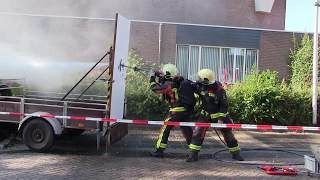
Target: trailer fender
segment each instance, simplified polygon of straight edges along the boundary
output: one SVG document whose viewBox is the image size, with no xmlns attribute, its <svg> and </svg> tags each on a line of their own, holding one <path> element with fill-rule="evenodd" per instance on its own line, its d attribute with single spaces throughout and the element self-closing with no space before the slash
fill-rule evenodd
<svg viewBox="0 0 320 180">
<path fill-rule="evenodd" d="M 56 118 L 40 117 L 36 117 L 39 115 L 47 115 L 51 113 L 43 112 L 35 112 L 28 116 L 27 116 L 19 123 L 18 132 L 21 132 L 27 123 L 33 119 L 38 118 L 44 119 L 43 120 L 48 122 L 52 127 L 54 131 L 55 135 L 61 135 L 63 130 L 61 123 Z"/>
</svg>

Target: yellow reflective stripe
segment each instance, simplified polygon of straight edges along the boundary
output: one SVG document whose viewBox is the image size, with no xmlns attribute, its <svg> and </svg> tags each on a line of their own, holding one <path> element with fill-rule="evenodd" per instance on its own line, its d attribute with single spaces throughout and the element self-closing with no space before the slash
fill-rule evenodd
<svg viewBox="0 0 320 180">
<path fill-rule="evenodd" d="M 200 109 L 201 107 L 201 102 L 198 94 L 194 93 L 194 96 L 196 100 L 196 104 L 195 105 L 196 109 Z"/>
<path fill-rule="evenodd" d="M 205 111 L 203 110 L 202 109 L 201 114 L 206 116 L 210 114 Z"/>
<path fill-rule="evenodd" d="M 165 147 L 161 147 L 161 145 L 165 145 L 166 147 L 166 144 L 162 143 L 162 139 L 164 131 L 167 126 L 168 125 L 163 125 L 160 132 L 156 145 L 156 149 L 163 148 L 167 148 Z M 165 122 L 169 121 L 170 119 L 171 118 L 167 118 L 166 120 L 165 118 Z"/>
<path fill-rule="evenodd" d="M 232 153 L 239 151 L 240 151 L 240 146 L 238 145 L 235 147 L 229 148 L 229 152 Z"/>
<path fill-rule="evenodd" d="M 165 149 L 167 146 L 167 144 L 162 143 L 161 142 L 159 147 Z"/>
<path fill-rule="evenodd" d="M 201 114 L 206 116 L 209 115 L 210 115 L 210 118 L 213 119 L 222 117 L 226 117 L 228 113 L 218 113 L 210 114 L 207 112 L 203 110 L 202 109 Z"/>
<path fill-rule="evenodd" d="M 189 149 L 193 150 L 200 151 L 201 148 L 202 147 L 194 144 L 190 144 L 189 147 Z"/>
<path fill-rule="evenodd" d="M 183 107 L 176 107 L 174 108 L 170 108 L 170 112 L 183 112 L 187 110 Z"/>
<path fill-rule="evenodd" d="M 222 117 L 226 117 L 227 115 L 227 113 L 213 113 L 215 114 L 210 114 L 210 117 L 213 119 Z"/>
</svg>

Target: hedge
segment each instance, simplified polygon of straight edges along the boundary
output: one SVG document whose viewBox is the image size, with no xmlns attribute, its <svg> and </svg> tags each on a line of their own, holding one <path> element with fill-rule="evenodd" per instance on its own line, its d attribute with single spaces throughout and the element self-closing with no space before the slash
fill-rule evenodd
<svg viewBox="0 0 320 180">
<path fill-rule="evenodd" d="M 230 114 L 236 123 L 265 124 L 288 125 L 310 125 L 312 121 L 311 92 L 309 88 L 301 89 L 295 89 L 284 82 L 278 82 L 277 72 L 268 71 L 264 71 L 259 73 L 254 72 L 247 76 L 244 82 L 236 84 L 227 89 L 230 104 L 229 109 Z"/>
</svg>

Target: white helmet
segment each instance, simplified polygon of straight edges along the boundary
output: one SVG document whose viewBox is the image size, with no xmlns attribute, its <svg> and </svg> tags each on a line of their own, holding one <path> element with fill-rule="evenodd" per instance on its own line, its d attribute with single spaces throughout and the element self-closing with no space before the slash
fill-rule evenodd
<svg viewBox="0 0 320 180">
<path fill-rule="evenodd" d="M 198 72 L 198 77 L 200 81 L 204 83 L 209 84 L 213 83 L 215 81 L 215 77 L 213 71 L 210 69 L 203 69 Z"/>
<path fill-rule="evenodd" d="M 170 78 L 170 77 L 177 76 L 178 74 L 178 70 L 176 66 L 172 64 L 165 64 L 164 66 L 163 64 L 162 71 L 164 74 L 166 76 Z"/>
</svg>

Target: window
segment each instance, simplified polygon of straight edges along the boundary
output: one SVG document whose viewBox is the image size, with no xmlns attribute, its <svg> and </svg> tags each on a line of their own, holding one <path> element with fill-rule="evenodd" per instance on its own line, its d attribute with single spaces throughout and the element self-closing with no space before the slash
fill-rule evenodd
<svg viewBox="0 0 320 180">
<path fill-rule="evenodd" d="M 200 69 L 207 68 L 213 70 L 215 74 L 216 79 L 222 82 L 233 83 L 243 80 L 245 75 L 251 72 L 253 68 L 257 65 L 257 49 L 235 48 L 218 47 L 206 46 L 182 45 L 177 45 L 177 50 L 176 63 L 179 71 L 182 76 L 187 77 L 192 80 L 197 80 L 197 73 Z"/>
<path fill-rule="evenodd" d="M 211 47 L 202 47 L 201 50 L 201 58 L 200 65 L 201 63 L 200 69 L 204 69 L 205 68 L 214 70 L 215 76 L 218 80 L 220 73 L 219 74 L 220 66 L 220 50 L 219 48 Z"/>
<path fill-rule="evenodd" d="M 181 46 L 179 45 L 177 49 L 177 51 L 176 64 L 180 73 L 180 75 L 185 76 L 183 77 L 188 77 L 189 57 L 189 46 Z"/>
</svg>

